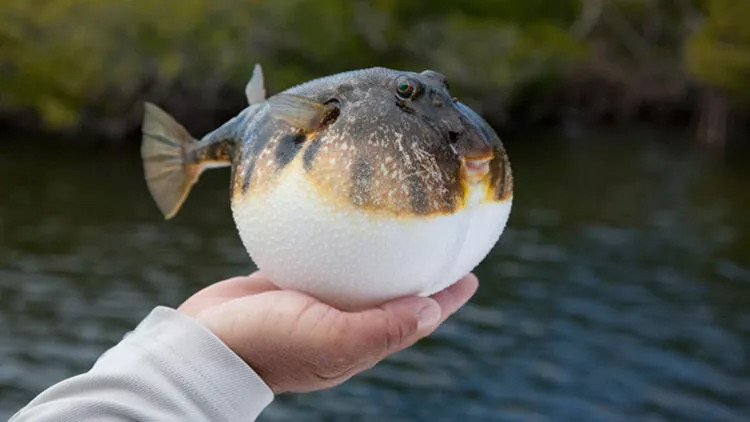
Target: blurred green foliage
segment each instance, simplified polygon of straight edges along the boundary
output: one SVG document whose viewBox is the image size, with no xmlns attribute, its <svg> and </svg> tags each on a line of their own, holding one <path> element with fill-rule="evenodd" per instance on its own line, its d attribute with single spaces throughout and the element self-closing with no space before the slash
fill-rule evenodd
<svg viewBox="0 0 750 422">
<path fill-rule="evenodd" d="M 750 1 L 744 0 L 708 0 L 705 24 L 689 39 L 686 50 L 686 60 L 689 70 L 694 74 L 696 78 L 720 89 L 740 101 L 746 102 L 750 101 Z"/>
<path fill-rule="evenodd" d="M 575 85 L 586 86 L 576 75 L 595 73 L 599 78 L 631 80 L 653 63 L 660 63 L 663 76 L 682 75 L 684 42 L 693 33 L 685 28 L 708 12 L 706 24 L 689 40 L 687 62 L 696 80 L 734 91 L 746 91 L 748 29 L 743 23 L 748 11 L 746 0 L 674 1 L 642 0 L 468 0 L 464 1 L 328 0 L 183 0 L 177 3 L 155 0 L 0 0 L 0 113 L 28 113 L 39 115 L 45 127 L 52 130 L 83 125 L 101 131 L 119 135 L 137 126 L 143 99 L 163 103 L 182 118 L 227 113 L 242 106 L 242 89 L 256 61 L 263 64 L 270 93 L 318 76 L 376 65 L 420 71 L 430 67 L 448 75 L 453 90 L 498 122 L 514 104 L 557 101 L 560 93 Z M 743 3 L 743 11 L 730 8 L 733 3 Z M 724 44 L 727 36 L 741 44 Z"/>
</svg>

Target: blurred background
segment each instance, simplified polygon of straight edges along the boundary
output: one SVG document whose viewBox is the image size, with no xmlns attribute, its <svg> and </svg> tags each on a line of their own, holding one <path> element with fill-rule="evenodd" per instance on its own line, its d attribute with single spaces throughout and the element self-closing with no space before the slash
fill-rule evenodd
<svg viewBox="0 0 750 422">
<path fill-rule="evenodd" d="M 665 421 L 746 421 L 750 409 L 750 0 L 530 0 L 402 1 L 286 0 L 282 1 L 4 0 L 0 2 L 0 419 L 9 416 L 48 385 L 87 369 L 157 304 L 176 305 L 203 285 L 254 269 L 235 232 L 227 201 L 228 170 L 206 172 L 175 221 L 163 222 L 143 183 L 138 149 L 143 100 L 163 105 L 197 137 L 219 125 L 245 107 L 244 87 L 256 62 L 263 65 L 269 94 L 323 75 L 375 65 L 417 71 L 430 68 L 448 75 L 452 93 L 486 117 L 506 143 L 516 177 L 514 209 L 505 235 L 476 271 L 482 284 L 474 300 L 433 336 L 332 391 L 279 397 L 262 415 L 262 420 L 310 420 Z"/>
</svg>

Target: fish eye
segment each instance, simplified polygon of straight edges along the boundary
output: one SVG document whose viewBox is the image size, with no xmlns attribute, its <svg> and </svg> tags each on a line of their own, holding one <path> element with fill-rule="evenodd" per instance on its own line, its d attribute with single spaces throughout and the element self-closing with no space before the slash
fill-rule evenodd
<svg viewBox="0 0 750 422">
<path fill-rule="evenodd" d="M 396 88 L 397 94 L 400 98 L 405 99 L 409 99 L 413 97 L 417 90 L 416 83 L 409 79 L 405 77 L 401 77 L 396 80 Z"/>
</svg>

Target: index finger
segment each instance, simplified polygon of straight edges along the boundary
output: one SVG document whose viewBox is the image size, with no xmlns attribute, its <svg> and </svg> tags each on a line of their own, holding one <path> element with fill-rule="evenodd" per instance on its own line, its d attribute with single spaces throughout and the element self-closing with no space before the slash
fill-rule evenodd
<svg viewBox="0 0 750 422">
<path fill-rule="evenodd" d="M 208 286 L 192 295 L 179 306 L 178 310 L 189 315 L 197 314 L 197 312 L 214 305 L 232 299 L 245 296 L 253 295 L 279 289 L 264 275 L 260 272 L 256 272 L 248 276 L 235 277 L 221 281 Z"/>
</svg>

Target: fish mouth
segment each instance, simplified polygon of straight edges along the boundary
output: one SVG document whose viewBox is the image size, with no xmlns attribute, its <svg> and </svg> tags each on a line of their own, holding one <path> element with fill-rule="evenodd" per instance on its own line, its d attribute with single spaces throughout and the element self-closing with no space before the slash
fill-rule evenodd
<svg viewBox="0 0 750 422">
<path fill-rule="evenodd" d="M 492 153 L 481 157 L 462 157 L 462 170 L 465 180 L 470 183 L 476 183 L 482 180 L 490 171 L 490 163 L 494 157 Z"/>
</svg>

